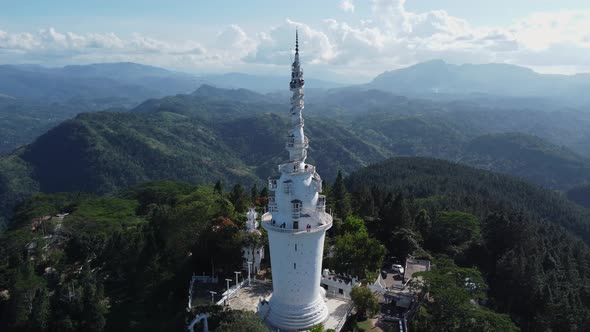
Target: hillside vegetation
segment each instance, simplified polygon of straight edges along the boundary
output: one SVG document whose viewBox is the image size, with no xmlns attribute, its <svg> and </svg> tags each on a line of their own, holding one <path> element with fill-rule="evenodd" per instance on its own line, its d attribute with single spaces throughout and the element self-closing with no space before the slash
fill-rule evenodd
<svg viewBox="0 0 590 332">
<path fill-rule="evenodd" d="M 424 282 L 412 286 L 429 291 L 429 300 L 423 303 L 412 324 L 413 331 L 493 331 L 586 330 L 590 323 L 590 277 L 588 237 L 589 211 L 539 187 L 499 174 L 429 158 L 394 158 L 362 169 L 345 179 L 340 173 L 334 182 L 325 185 L 329 207 L 336 213 L 334 227 L 328 232 L 326 246 L 332 254 L 325 258 L 324 266 L 342 273 L 353 273 L 368 281 L 374 280 L 386 258 L 412 256 L 432 260 L 432 271 L 421 274 Z M 194 313 L 206 311 L 212 314 L 210 328 L 214 330 L 232 324 L 237 314 L 254 331 L 262 331 L 259 319 L 200 304 L 186 313 L 186 287 L 192 273 L 207 273 L 214 269 L 222 281 L 242 266 L 241 249 L 250 239 L 242 235 L 246 206 L 264 207 L 268 191 L 253 187 L 248 191 L 238 183 L 227 193 L 220 183 L 213 187 L 166 181 L 155 181 L 128 188 L 110 196 L 75 193 L 36 194 L 18 207 L 10 229 L 0 237 L 0 328 L 17 331 L 39 330 L 154 331 L 170 328 L 182 329 Z M 209 293 L 204 291 L 197 296 L 208 303 Z M 223 281 L 218 285 L 206 285 L 222 289 L 226 286 Z"/>
<path fill-rule="evenodd" d="M 352 196 L 351 212 L 364 216 L 370 231 L 385 244 L 391 254 L 402 257 L 408 254 L 435 259 L 433 272 L 424 274 L 434 299 L 425 305 L 416 318 L 414 329 L 420 331 L 439 330 L 443 325 L 448 330 L 479 330 L 470 324 L 481 319 L 486 313 L 476 314 L 459 292 L 465 285 L 465 276 L 470 276 L 470 280 L 477 280 L 478 275 L 469 269 L 478 268 L 486 282 L 478 290 L 488 287 L 486 307 L 508 314 L 523 331 L 564 330 L 568 331 L 585 330 L 590 326 L 590 289 L 586 286 L 590 278 L 590 269 L 587 263 L 590 258 L 590 211 L 566 200 L 559 195 L 522 181 L 501 175 L 439 160 L 420 158 L 396 158 L 370 166 L 352 174 L 347 180 Z M 505 331 L 508 327 L 496 328 L 488 321 L 477 326 L 487 326 L 490 331 Z M 468 298 L 479 301 L 473 293 Z M 451 281 L 458 276 L 460 283 Z M 445 303 L 456 303 L 449 307 Z"/>
<path fill-rule="evenodd" d="M 81 191 L 96 193 L 113 193 L 119 189 L 145 181 L 161 179 L 180 180 L 192 183 L 212 183 L 221 178 L 228 183 L 262 184 L 275 170 L 276 165 L 285 160 L 287 155 L 283 148 L 288 127 L 284 110 L 288 107 L 280 98 L 269 98 L 247 90 L 228 90 L 203 86 L 191 94 L 148 100 L 129 112 L 98 112 L 82 114 L 55 127 L 32 143 L 0 159 L 0 196 L 4 221 L 8 220 L 14 206 L 30 193 L 37 192 Z M 326 179 L 334 179 L 338 168 L 347 174 L 367 165 L 396 155 L 433 157 L 460 162 L 521 177 L 553 189 L 566 190 L 577 184 L 590 182 L 590 161 L 565 147 L 560 147 L 541 138 L 521 133 L 498 133 L 481 136 L 480 127 L 472 128 L 468 124 L 458 125 L 452 112 L 446 113 L 437 108 L 431 109 L 432 104 L 408 102 L 402 98 L 388 113 L 379 109 L 360 116 L 351 108 L 334 117 L 322 113 L 322 106 L 311 103 L 306 110 L 306 132 L 310 139 L 309 161 L 317 165 L 320 173 Z M 489 116 L 482 111 L 473 111 L 478 116 Z"/>
</svg>

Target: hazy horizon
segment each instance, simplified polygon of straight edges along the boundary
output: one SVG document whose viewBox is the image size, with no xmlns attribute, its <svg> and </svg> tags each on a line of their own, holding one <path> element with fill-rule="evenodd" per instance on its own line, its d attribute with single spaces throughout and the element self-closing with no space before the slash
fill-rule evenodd
<svg viewBox="0 0 590 332">
<path fill-rule="evenodd" d="M 81 3 L 66 0 L 55 3 L 24 4 L 14 1 L 0 1 L 4 10 L 0 14 L 0 63 L 57 66 L 111 62 L 132 62 L 156 66 L 189 73 L 212 74 L 235 72 L 265 75 L 280 75 L 290 63 L 295 29 L 300 29 L 302 59 L 310 76 L 348 83 L 362 83 L 383 72 L 434 59 L 440 59 L 453 64 L 505 63 L 528 67 L 540 73 L 567 74 L 590 72 L 590 4 L 579 0 L 555 2 L 525 0 L 515 4 L 507 0 L 482 2 L 476 7 L 463 0 L 426 1 L 384 0 L 362 1 L 354 0 L 326 1 L 319 4 L 309 0 L 280 4 L 270 1 L 212 3 L 205 5 L 190 1 L 176 1 L 173 5 L 156 1 L 127 1 L 123 4 L 112 1 L 94 1 Z"/>
</svg>

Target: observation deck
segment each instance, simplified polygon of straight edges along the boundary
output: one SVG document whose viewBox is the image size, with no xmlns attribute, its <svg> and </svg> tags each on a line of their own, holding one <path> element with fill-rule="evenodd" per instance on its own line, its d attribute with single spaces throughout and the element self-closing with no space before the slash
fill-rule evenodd
<svg viewBox="0 0 590 332">
<path fill-rule="evenodd" d="M 264 229 L 275 232 L 296 234 L 313 233 L 327 230 L 332 227 L 333 221 L 333 217 L 327 213 L 304 209 L 297 218 L 298 224 L 303 226 L 296 228 L 286 228 L 286 224 L 281 224 L 273 219 L 272 213 L 268 212 L 263 215 L 261 219 L 261 224 Z"/>
<path fill-rule="evenodd" d="M 278 168 L 279 172 L 284 173 L 288 173 L 292 175 L 298 175 L 309 174 L 316 175 L 319 179 L 319 175 L 316 173 L 316 169 L 315 166 L 309 164 L 305 164 L 303 168 L 297 167 L 299 166 L 299 162 L 295 161 L 296 162 L 287 163 L 279 165 Z"/>
</svg>

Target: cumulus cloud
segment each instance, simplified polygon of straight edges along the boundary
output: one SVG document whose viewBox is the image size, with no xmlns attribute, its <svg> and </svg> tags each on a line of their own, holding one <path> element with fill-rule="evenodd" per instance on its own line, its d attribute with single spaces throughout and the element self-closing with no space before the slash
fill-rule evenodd
<svg viewBox="0 0 590 332">
<path fill-rule="evenodd" d="M 354 4 L 352 0 L 341 0 L 340 5 L 339 4 L 340 9 L 346 12 L 349 12 L 353 13 L 355 9 L 355 8 Z"/>
<path fill-rule="evenodd" d="M 196 41 L 186 41 L 175 43 L 157 39 L 135 33 L 125 40 L 114 33 L 100 33 L 78 34 L 71 32 L 60 32 L 53 28 L 40 29 L 35 33 L 10 33 L 0 29 L 0 61 L 5 63 L 26 62 L 54 65 L 108 61 L 133 61 L 150 63 L 167 66 L 189 59 L 194 63 L 207 62 L 215 57 L 208 49 Z"/>
<path fill-rule="evenodd" d="M 77 34 L 48 28 L 35 32 L 14 33 L 0 30 L 0 62 L 28 61 L 35 62 L 53 61 L 55 65 L 93 61 L 139 61 L 181 69 L 198 70 L 205 68 L 221 70 L 262 69 L 289 65 L 293 53 L 295 28 L 299 29 L 301 54 L 304 61 L 315 73 L 334 73 L 344 76 L 367 79 L 381 72 L 427 60 L 439 58 L 456 63 L 477 63 L 498 62 L 532 66 L 537 69 L 548 68 L 590 68 L 590 11 L 570 11 L 535 13 L 504 26 L 478 26 L 463 18 L 454 16 L 443 10 L 432 10 L 418 13 L 406 10 L 406 0 L 374 0 L 357 4 L 369 7 L 370 16 L 340 20 L 329 18 L 313 23 L 305 23 L 289 19 L 276 26 L 249 33 L 237 24 L 225 26 L 204 42 L 197 40 L 172 41 L 139 34 L 124 38 L 114 33 Z M 354 12 L 356 8 L 353 0 L 342 0 L 338 5 L 344 12 Z"/>
<path fill-rule="evenodd" d="M 296 29 L 299 31 L 300 41 L 300 48 L 308 63 L 315 64 L 327 64 L 337 56 L 335 47 L 326 33 L 301 22 L 297 22 L 287 19 L 285 23 L 277 27 L 272 28 L 269 32 L 259 34 L 259 42 L 256 48 L 250 55 L 246 57 L 246 61 L 253 62 L 276 64 L 286 64 L 290 63 L 294 46 L 294 33 Z"/>
</svg>

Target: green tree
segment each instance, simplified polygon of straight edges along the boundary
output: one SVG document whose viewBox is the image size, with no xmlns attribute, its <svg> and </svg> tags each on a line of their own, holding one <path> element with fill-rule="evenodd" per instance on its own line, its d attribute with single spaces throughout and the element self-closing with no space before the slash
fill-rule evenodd
<svg viewBox="0 0 590 332">
<path fill-rule="evenodd" d="M 415 227 L 422 237 L 422 239 L 426 239 L 429 237 L 431 230 L 432 226 L 432 222 L 428 213 L 425 209 L 421 209 L 418 213 L 415 218 Z"/>
<path fill-rule="evenodd" d="M 22 264 L 18 269 L 15 277 L 15 281 L 11 293 L 11 298 L 12 302 L 11 306 L 13 311 L 12 320 L 17 327 L 23 327 L 30 326 L 30 319 L 35 304 L 35 300 L 38 295 L 38 291 L 46 286 L 43 279 L 35 274 L 33 263 L 29 261 Z"/>
<path fill-rule="evenodd" d="M 241 184 L 235 184 L 229 196 L 229 199 L 235 208 L 237 212 L 241 213 L 245 212 L 249 204 L 249 200 Z"/>
<path fill-rule="evenodd" d="M 457 267 L 452 260 L 445 258 L 439 258 L 435 263 L 436 268 L 427 272 L 420 272 L 415 275 L 421 278 L 414 279 L 411 283 L 412 288 L 428 294 L 430 300 L 425 302 L 424 307 L 418 314 L 412 329 L 418 331 L 429 331 L 433 330 L 448 331 L 519 331 L 507 315 L 494 312 L 475 304 L 486 299 L 487 286 L 481 274 L 477 269 Z"/>
<path fill-rule="evenodd" d="M 215 183 L 214 190 L 214 191 L 220 195 L 223 195 L 223 191 L 224 187 L 223 183 L 221 179 L 220 179 Z"/>
<path fill-rule="evenodd" d="M 41 287 L 37 293 L 34 300 L 33 304 L 33 308 L 31 314 L 31 325 L 35 331 L 44 331 L 48 330 L 49 325 L 50 309 L 49 296 L 47 291 L 45 287 Z"/>
<path fill-rule="evenodd" d="M 409 228 L 404 227 L 397 230 L 393 231 L 388 241 L 389 254 L 390 253 L 395 256 L 400 258 L 404 258 L 414 253 L 420 246 L 419 241 L 421 237 L 416 232 Z"/>
<path fill-rule="evenodd" d="M 351 214 L 351 199 L 349 194 L 344 183 L 342 172 L 339 170 L 336 179 L 333 186 L 330 191 L 331 195 L 331 199 L 334 201 L 334 205 L 335 209 L 334 212 L 338 218 L 345 220 L 346 217 Z"/>
<path fill-rule="evenodd" d="M 332 329 L 325 329 L 324 325 L 321 323 L 315 325 L 308 330 L 310 332 L 334 332 L 334 330 Z"/>
<path fill-rule="evenodd" d="M 367 317 L 371 317 L 379 312 L 380 307 L 377 299 L 373 293 L 368 287 L 364 286 L 354 286 L 350 293 L 351 299 L 356 309 L 357 315 L 361 320 Z"/>
<path fill-rule="evenodd" d="M 214 331 L 217 332 L 268 332 L 268 329 L 260 317 L 255 313 L 247 311 L 242 311 L 232 310 L 228 312 L 225 312 L 219 325 Z"/>
<path fill-rule="evenodd" d="M 412 220 L 405 200 L 402 194 L 395 195 L 395 199 L 390 192 L 385 200 L 384 205 L 380 212 L 380 226 L 378 230 L 378 238 L 383 242 L 384 242 L 389 250 L 393 250 L 396 244 L 391 242 L 391 237 L 392 233 L 402 227 L 411 228 L 412 226 Z"/>
<path fill-rule="evenodd" d="M 478 219 L 471 214 L 465 212 L 455 211 L 444 211 L 440 213 L 438 221 L 433 225 L 432 232 L 430 239 L 433 247 L 439 250 L 444 250 L 454 252 L 456 248 L 464 245 L 468 242 L 478 239 L 480 235 L 480 228 Z"/>
<path fill-rule="evenodd" d="M 97 332 L 103 331 L 106 324 L 105 316 L 108 310 L 105 304 L 101 288 L 90 282 L 86 282 L 83 289 L 82 302 L 83 307 L 81 328 L 86 331 Z"/>
<path fill-rule="evenodd" d="M 357 233 L 368 235 L 367 229 L 364 221 L 362 218 L 355 216 L 351 215 L 347 217 L 342 225 L 342 231 L 346 233 L 359 234 Z"/>
<path fill-rule="evenodd" d="M 255 202 L 260 196 L 260 194 L 259 192 L 256 184 L 254 184 L 251 189 L 250 192 L 250 200 L 251 202 Z"/>
<path fill-rule="evenodd" d="M 268 197 L 269 193 L 269 191 L 267 187 L 265 185 L 262 190 L 261 189 L 259 197 L 264 197 L 264 198 Z"/>
<path fill-rule="evenodd" d="M 369 237 L 366 233 L 361 232 L 353 234 L 349 232 L 335 238 L 333 247 L 334 255 L 329 259 L 331 267 L 340 273 L 347 273 L 351 275 L 356 276 L 362 279 L 375 272 L 382 266 L 385 253 L 385 249 L 378 240 Z"/>
</svg>

